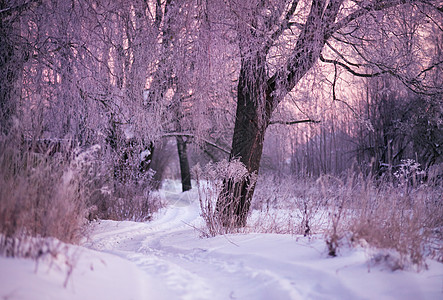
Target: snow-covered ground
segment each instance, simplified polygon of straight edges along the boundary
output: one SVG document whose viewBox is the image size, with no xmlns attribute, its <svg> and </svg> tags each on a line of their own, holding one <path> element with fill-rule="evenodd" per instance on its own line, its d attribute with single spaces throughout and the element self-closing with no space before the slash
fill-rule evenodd
<svg viewBox="0 0 443 300">
<path fill-rule="evenodd" d="M 81 246 L 69 246 L 55 257 L 47 257 L 36 263 L 29 260 L 0 257 L 0 299 L 117 299 L 275 299 L 443 299 L 443 264 L 428 260 L 429 269 L 418 273 L 413 270 L 391 270 L 389 256 L 384 255 L 377 265 L 371 258 L 374 253 L 366 248 L 345 248 L 336 259 L 328 257 L 324 241 L 320 238 L 306 238 L 299 236 L 271 234 L 241 234 L 203 238 L 193 226 L 201 226 L 202 222 L 195 193 L 178 193 L 177 187 L 171 186 L 161 194 L 170 205 L 158 213 L 153 221 L 145 223 L 129 222 L 100 221 L 93 226 L 90 236 Z"/>
</svg>

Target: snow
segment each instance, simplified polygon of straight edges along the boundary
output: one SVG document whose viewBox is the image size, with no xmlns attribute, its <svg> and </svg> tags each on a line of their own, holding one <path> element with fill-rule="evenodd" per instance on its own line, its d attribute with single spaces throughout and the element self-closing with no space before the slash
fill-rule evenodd
<svg viewBox="0 0 443 300">
<path fill-rule="evenodd" d="M 56 258 L 47 257 L 37 263 L 27 259 L 8 258 L 0 257 L 0 299 L 7 299 L 116 299 L 148 299 L 150 295 L 154 295 L 154 299 L 164 299 L 156 287 L 158 279 L 142 271 L 135 265 L 119 257 L 86 249 L 81 247 L 69 246 L 68 254 L 58 254 Z"/>
<path fill-rule="evenodd" d="M 335 258 L 328 257 L 325 242 L 319 237 L 308 237 L 280 234 L 237 234 L 201 239 L 199 231 L 194 228 L 202 226 L 195 192 L 178 193 L 179 187 L 171 184 L 159 193 L 170 205 L 158 213 L 153 221 L 144 223 L 132 222 L 99 221 L 92 226 L 89 238 L 80 246 L 69 246 L 55 257 L 45 257 L 36 263 L 30 260 L 0 257 L 0 299 L 218 299 L 443 299 L 443 264 L 429 260 L 427 270 L 418 273 L 413 270 L 393 270 L 389 265 L 389 255 L 366 247 L 346 248 Z M 380 259 L 372 259 L 376 253 Z"/>
<path fill-rule="evenodd" d="M 143 151 L 140 154 L 140 161 L 144 161 L 147 157 L 150 157 L 148 156 L 152 154 L 151 153 L 149 149 L 147 149 Z"/>
</svg>

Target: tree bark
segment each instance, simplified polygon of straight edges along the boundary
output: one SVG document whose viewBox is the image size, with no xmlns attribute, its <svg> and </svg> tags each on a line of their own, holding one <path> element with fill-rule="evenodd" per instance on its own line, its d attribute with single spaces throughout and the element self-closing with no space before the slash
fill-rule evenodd
<svg viewBox="0 0 443 300">
<path fill-rule="evenodd" d="M 261 76 L 265 66 L 264 61 L 258 56 L 253 59 L 243 60 L 238 83 L 237 96 L 237 105 L 235 125 L 231 151 L 230 156 L 230 161 L 237 159 L 245 166 L 248 172 L 247 176 L 241 179 L 231 178 L 224 179 L 223 188 L 216 205 L 216 212 L 220 221 L 224 227 L 242 227 L 246 225 L 246 221 L 255 187 L 256 174 L 258 174 L 261 158 L 265 133 L 270 121 L 271 106 L 270 95 L 267 94 L 266 83 Z M 256 74 L 259 76 L 251 78 L 251 74 Z"/>
<path fill-rule="evenodd" d="M 187 144 L 183 137 L 181 136 L 177 136 L 176 139 L 179 159 L 180 171 L 181 175 L 182 191 L 184 192 L 192 189 L 191 178 L 190 168 L 189 163 L 187 152 Z"/>
</svg>

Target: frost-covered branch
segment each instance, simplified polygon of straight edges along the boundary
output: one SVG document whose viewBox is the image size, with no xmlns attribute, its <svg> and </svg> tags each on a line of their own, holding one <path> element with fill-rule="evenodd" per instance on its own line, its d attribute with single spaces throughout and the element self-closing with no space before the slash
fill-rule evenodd
<svg viewBox="0 0 443 300">
<path fill-rule="evenodd" d="M 357 19 L 371 12 L 385 10 L 399 5 L 411 3 L 420 1 L 418 0 L 387 0 L 385 1 L 375 1 L 371 2 L 367 5 L 351 13 L 345 17 L 341 19 L 328 28 L 325 34 L 325 38 L 329 38 L 333 33 L 345 27 L 352 22 Z"/>
<path fill-rule="evenodd" d="M 287 12 L 283 20 L 277 30 L 274 31 L 271 36 L 268 40 L 265 47 L 266 51 L 270 50 L 269 49 L 275 41 L 276 40 L 280 37 L 285 30 L 290 28 L 293 25 L 297 23 L 291 22 L 290 21 L 291 17 L 294 15 L 296 9 L 297 9 L 299 2 L 299 0 L 293 0 L 288 11 Z"/>
<path fill-rule="evenodd" d="M 30 1 L 14 6 L 4 7 L 3 9 L 2 4 L 0 7 L 2 7 L 0 10 L 0 15 L 5 14 L 16 12 L 22 13 L 21 12 L 23 11 L 33 3 L 37 3 L 40 1 L 38 0 L 30 0 Z"/>
<path fill-rule="evenodd" d="M 337 60 L 333 60 L 324 58 L 321 54 L 319 58 L 321 62 L 337 65 L 341 66 L 342 67 L 351 74 L 358 77 L 373 77 L 378 76 L 382 74 L 388 73 L 388 71 L 384 71 L 372 73 L 361 73 L 357 72 L 350 67 L 346 64 Z"/>
</svg>

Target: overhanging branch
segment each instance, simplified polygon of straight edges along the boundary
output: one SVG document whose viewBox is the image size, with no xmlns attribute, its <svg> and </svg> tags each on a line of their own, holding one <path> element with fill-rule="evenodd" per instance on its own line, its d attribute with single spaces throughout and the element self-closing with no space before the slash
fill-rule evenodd
<svg viewBox="0 0 443 300">
<path fill-rule="evenodd" d="M 321 62 L 337 65 L 338 65 L 342 67 L 347 71 L 353 75 L 356 76 L 360 77 L 364 77 L 368 78 L 369 77 L 373 77 L 378 76 L 383 74 L 388 73 L 388 71 L 384 71 L 373 73 L 360 73 L 355 71 L 350 67 L 344 63 L 341 62 L 336 60 L 327 59 L 322 56 L 321 54 L 319 58 Z"/>
<path fill-rule="evenodd" d="M 342 67 L 347 71 L 353 75 L 359 77 L 364 77 L 369 78 L 379 76 L 385 74 L 389 74 L 401 81 L 405 86 L 413 92 L 417 94 L 426 95 L 431 95 L 442 94 L 443 92 L 441 88 L 428 86 L 422 84 L 418 77 L 431 70 L 437 66 L 443 63 L 442 61 L 436 63 L 430 66 L 423 70 L 414 78 L 410 79 L 406 78 L 394 70 L 390 69 L 386 69 L 386 66 L 382 66 L 378 64 L 371 62 L 360 53 L 359 54 L 367 63 L 372 64 L 381 69 L 385 68 L 385 70 L 373 73 L 360 73 L 355 71 L 351 67 L 344 63 L 337 60 L 325 59 L 322 54 L 319 57 L 320 61 L 331 64 L 338 65 Z"/>
<path fill-rule="evenodd" d="M 328 28 L 330 29 L 325 32 L 325 38 L 328 38 L 335 32 L 346 26 L 353 21 L 368 13 L 372 11 L 378 11 L 394 7 L 400 5 L 415 2 L 418 0 L 387 0 L 385 1 L 376 1 L 351 13 L 345 17 L 335 23 Z"/>
</svg>

